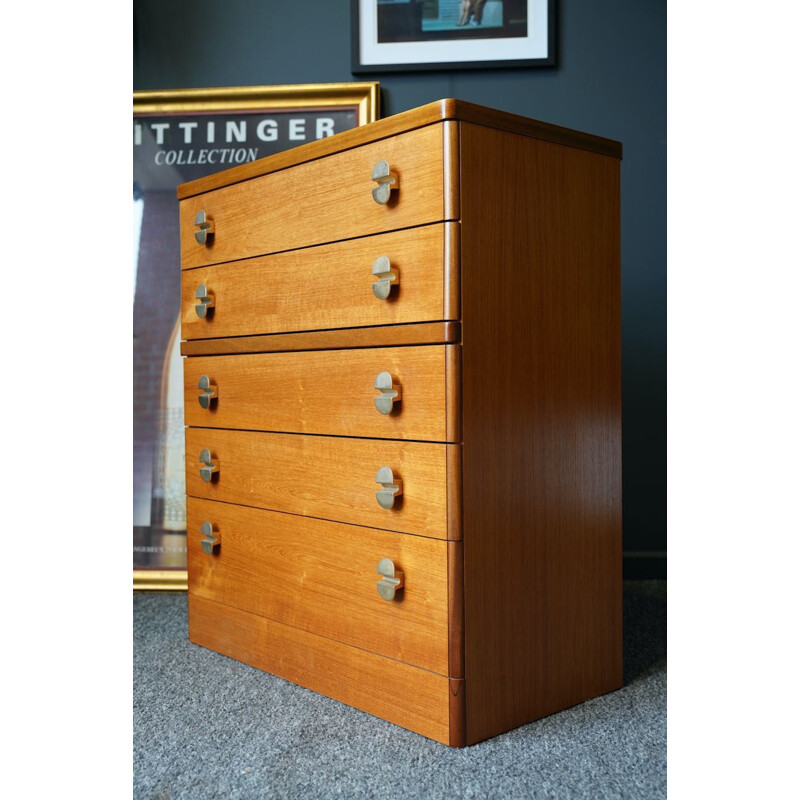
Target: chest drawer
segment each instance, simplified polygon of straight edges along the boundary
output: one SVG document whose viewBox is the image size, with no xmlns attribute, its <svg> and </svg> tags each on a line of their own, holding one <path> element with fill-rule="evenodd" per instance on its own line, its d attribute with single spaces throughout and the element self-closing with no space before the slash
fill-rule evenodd
<svg viewBox="0 0 800 800">
<path fill-rule="evenodd" d="M 187 495 L 383 529 L 442 538 L 460 538 L 460 531 L 454 531 L 460 505 L 458 490 L 460 445 L 239 431 L 188 428 L 186 432 Z M 376 473 L 383 467 L 391 468 L 394 479 L 402 481 L 402 494 L 396 495 L 391 508 L 381 507 L 375 494 L 384 489 L 376 481 Z M 202 478 L 200 455 L 206 449 L 215 469 L 209 482 Z"/>
<path fill-rule="evenodd" d="M 180 208 L 180 229 L 182 264 L 184 269 L 239 259 L 446 220 L 443 158 L 445 125 L 437 124 L 369 144 L 182 200 Z M 371 191 L 378 185 L 372 178 L 373 169 L 379 161 L 386 161 L 398 177 L 398 187 L 388 204 L 376 204 Z M 195 218 L 201 210 L 213 224 L 213 232 L 204 243 L 197 243 Z"/>
<path fill-rule="evenodd" d="M 189 426 L 433 441 L 458 441 L 458 415 L 448 408 L 448 398 L 455 407 L 458 395 L 459 345 L 270 353 L 189 358 L 185 360 L 185 422 Z"/>
<path fill-rule="evenodd" d="M 190 591 L 202 597 L 445 675 L 449 674 L 448 629 L 448 549 L 460 544 L 220 503 L 189 498 L 187 523 L 190 578 Z M 382 559 L 390 558 L 397 573 L 403 573 L 403 584 L 392 600 L 386 600 L 377 591 L 377 566 Z M 217 544 L 210 553 L 203 552 L 201 529 L 202 523 L 210 521 Z"/>
<path fill-rule="evenodd" d="M 446 223 L 287 252 L 182 272 L 182 338 L 195 339 L 457 319 L 458 315 L 458 223 Z M 377 298 L 372 288 L 379 280 L 372 272 L 373 264 L 383 255 L 388 257 L 395 280 L 386 300 Z M 206 294 L 214 304 L 205 309 L 197 294 Z"/>
</svg>

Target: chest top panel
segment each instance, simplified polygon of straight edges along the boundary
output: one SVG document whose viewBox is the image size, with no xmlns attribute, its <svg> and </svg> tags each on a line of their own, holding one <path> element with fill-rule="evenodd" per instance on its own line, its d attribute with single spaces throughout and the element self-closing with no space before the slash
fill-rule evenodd
<svg viewBox="0 0 800 800">
<path fill-rule="evenodd" d="M 622 146 L 619 142 L 455 99 L 443 99 L 409 111 L 403 112 L 365 126 L 346 131 L 329 138 L 317 140 L 259 160 L 245 164 L 186 183 L 178 187 L 178 198 L 182 200 L 205 192 L 234 184 L 333 154 L 447 120 L 456 120 L 477 124 L 618 158 L 622 158 Z"/>
</svg>

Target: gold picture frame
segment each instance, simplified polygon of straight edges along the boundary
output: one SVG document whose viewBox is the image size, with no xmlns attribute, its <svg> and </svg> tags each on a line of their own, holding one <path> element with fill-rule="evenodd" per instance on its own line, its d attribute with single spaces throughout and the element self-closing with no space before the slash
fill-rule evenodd
<svg viewBox="0 0 800 800">
<path fill-rule="evenodd" d="M 174 281 L 169 280 L 170 292 L 152 285 L 153 275 L 162 274 L 158 280 L 168 280 L 171 264 L 179 264 L 179 251 L 165 240 L 154 248 L 149 241 L 141 247 L 144 211 L 139 210 L 139 228 L 137 232 L 137 190 L 151 225 L 155 213 L 161 228 L 169 228 L 177 218 L 178 204 L 174 190 L 177 184 L 197 177 L 198 166 L 179 169 L 174 165 L 210 163 L 210 153 L 217 153 L 215 164 L 223 149 L 216 142 L 203 150 L 192 149 L 192 133 L 200 135 L 207 123 L 196 120 L 209 120 L 209 130 L 227 114 L 242 114 L 253 120 L 261 111 L 278 119 L 288 111 L 295 118 L 305 113 L 310 120 L 321 112 L 340 115 L 336 123 L 356 127 L 378 120 L 380 113 L 379 82 L 340 83 L 144 91 L 133 92 L 134 142 L 134 395 L 133 590 L 186 591 L 189 583 L 186 568 L 162 561 L 180 562 L 180 542 L 185 540 L 185 501 L 183 510 L 184 530 L 180 531 L 180 512 L 175 512 L 171 529 L 163 519 L 163 508 L 180 506 L 178 482 L 162 477 L 161 456 L 183 430 L 182 399 L 176 409 L 174 385 L 168 409 L 166 386 L 179 344 L 179 305 L 172 310 Z M 243 152 L 250 161 L 256 148 L 228 147 L 229 162 L 205 170 L 205 175 L 230 167 Z M 265 156 L 300 142 L 283 143 L 276 132 Z M 141 184 L 152 179 L 158 192 L 158 202 L 148 202 L 153 192 L 141 192 Z M 141 342 L 160 325 L 160 341 Z M 154 300 L 148 305 L 148 293 L 159 298 L 162 307 L 153 311 Z M 144 259 L 160 259 L 157 264 L 142 265 Z M 174 138 L 171 146 L 165 139 L 164 130 Z M 173 477 L 177 458 L 173 453 L 171 460 Z M 137 168 L 147 178 L 137 181 Z M 163 487 L 170 483 L 171 501 Z M 293 134 L 306 127 L 294 125 Z M 168 418 L 170 434 L 163 433 Z M 221 139 L 221 121 L 215 134 Z M 152 156 L 159 146 L 162 157 Z M 279 126 L 271 120 L 272 130 L 277 131 Z M 328 120 L 325 135 L 330 133 L 331 124 Z M 179 119 L 195 117 L 194 123 Z M 137 301 L 140 310 L 137 324 Z M 160 320 L 152 321 L 154 313 Z"/>
<path fill-rule="evenodd" d="M 357 107 L 358 126 L 378 120 L 380 112 L 379 82 L 347 82 L 339 83 L 191 89 L 179 90 L 133 91 L 133 114 L 212 112 L 231 110 L 285 110 Z"/>
</svg>

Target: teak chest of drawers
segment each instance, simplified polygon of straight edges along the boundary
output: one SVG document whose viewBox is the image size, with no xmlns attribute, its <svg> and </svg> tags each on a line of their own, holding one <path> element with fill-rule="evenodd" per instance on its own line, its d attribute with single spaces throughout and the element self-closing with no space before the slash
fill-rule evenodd
<svg viewBox="0 0 800 800">
<path fill-rule="evenodd" d="M 619 143 L 452 100 L 445 100 L 180 186 L 189 564 L 189 639 L 451 746 L 468 745 L 622 686 Z"/>
</svg>

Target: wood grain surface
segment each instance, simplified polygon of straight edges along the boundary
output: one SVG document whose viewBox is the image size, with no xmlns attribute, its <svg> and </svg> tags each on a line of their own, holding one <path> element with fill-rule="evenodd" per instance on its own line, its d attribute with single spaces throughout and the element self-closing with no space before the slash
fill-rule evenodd
<svg viewBox="0 0 800 800">
<path fill-rule="evenodd" d="M 453 442 L 461 441 L 462 437 L 461 371 L 461 346 L 444 347 L 446 383 L 445 381 L 446 409 L 445 415 L 446 421 L 446 441 Z"/>
<path fill-rule="evenodd" d="M 300 630 L 244 611 L 199 597 L 189 592 L 189 637 L 191 641 L 394 723 L 445 744 L 450 744 L 451 697 L 458 699 L 458 687 L 462 682 Z"/>
<path fill-rule="evenodd" d="M 458 219 L 460 215 L 460 168 L 459 161 L 460 157 L 459 128 L 458 122 L 450 120 L 443 123 L 443 141 L 444 187 L 443 194 L 445 205 L 445 218 L 450 219 Z"/>
<path fill-rule="evenodd" d="M 462 277 L 463 494 L 467 740 L 472 743 L 619 687 L 622 680 L 620 402 L 620 314 L 619 163 L 616 159 L 471 124 L 461 124 Z"/>
<path fill-rule="evenodd" d="M 451 677 L 463 677 L 463 672 L 451 673 L 448 649 L 448 548 L 459 547 L 457 543 L 366 528 L 204 500 L 189 497 L 187 507 L 189 588 L 194 594 L 286 624 Z M 404 577 L 404 586 L 391 602 L 378 595 L 376 568 L 381 558 L 390 558 Z M 220 543 L 213 554 L 206 554 L 201 546 L 200 526 L 210 520 Z"/>
<path fill-rule="evenodd" d="M 411 323 L 455 319 L 459 316 L 458 295 L 454 288 L 458 281 L 458 223 L 447 223 L 406 230 L 185 271 L 182 275 L 181 329 L 183 339 L 193 339 Z M 386 254 L 400 279 L 386 300 L 378 300 L 371 289 L 375 279 L 371 272 L 374 260 Z M 205 318 L 197 317 L 195 291 L 202 284 L 213 293 L 215 304 Z"/>
<path fill-rule="evenodd" d="M 188 358 L 184 360 L 185 388 L 184 419 L 189 426 L 433 441 L 454 441 L 457 433 L 457 419 L 448 418 L 449 401 L 459 396 L 458 353 L 448 353 L 459 345 L 294 352 Z M 377 410 L 374 402 L 379 393 L 374 387 L 377 375 L 387 371 L 401 393 L 390 414 L 384 415 Z M 200 407 L 198 384 L 201 376 L 207 376 L 216 387 L 217 397 L 205 408 Z"/>
<path fill-rule="evenodd" d="M 178 187 L 178 197 L 181 199 L 317 159 L 446 120 L 459 120 L 599 153 L 618 158 L 622 158 L 622 145 L 616 141 L 460 100 L 448 98 L 436 101 L 333 136 L 316 141 L 183 184 Z"/>
<path fill-rule="evenodd" d="M 305 164 L 182 200 L 180 204 L 180 229 L 182 264 L 184 269 L 267 254 L 442 221 L 444 217 L 443 125 L 434 125 L 355 149 L 334 154 L 323 160 Z M 373 167 L 384 159 L 398 175 L 399 187 L 385 206 L 375 202 L 371 190 L 377 185 L 371 178 Z M 203 209 L 214 224 L 214 232 L 207 245 L 195 242 L 195 215 Z"/>
<path fill-rule="evenodd" d="M 448 620 L 449 676 L 459 678 L 464 676 L 464 596 L 463 541 L 450 541 L 447 546 L 448 596 Z"/>
<path fill-rule="evenodd" d="M 445 539 L 460 536 L 447 521 L 448 498 L 447 450 L 461 446 L 419 442 L 189 428 L 186 432 L 186 483 L 187 495 L 360 525 Z M 381 508 L 375 496 L 381 485 L 375 483 L 376 471 L 385 465 L 403 481 L 403 494 L 392 509 Z M 200 476 L 199 455 L 204 448 L 210 449 L 220 469 L 212 482 L 204 482 Z"/>
<path fill-rule="evenodd" d="M 466 679 L 456 680 L 450 679 L 449 718 L 450 738 L 448 744 L 452 747 L 465 747 L 468 743 L 466 732 Z"/>
<path fill-rule="evenodd" d="M 334 330 L 316 331 L 216 339 L 193 340 L 181 343 L 181 354 L 189 356 L 263 352 L 275 352 L 364 348 L 456 343 L 460 341 L 460 321 L 425 323 Z"/>
</svg>

